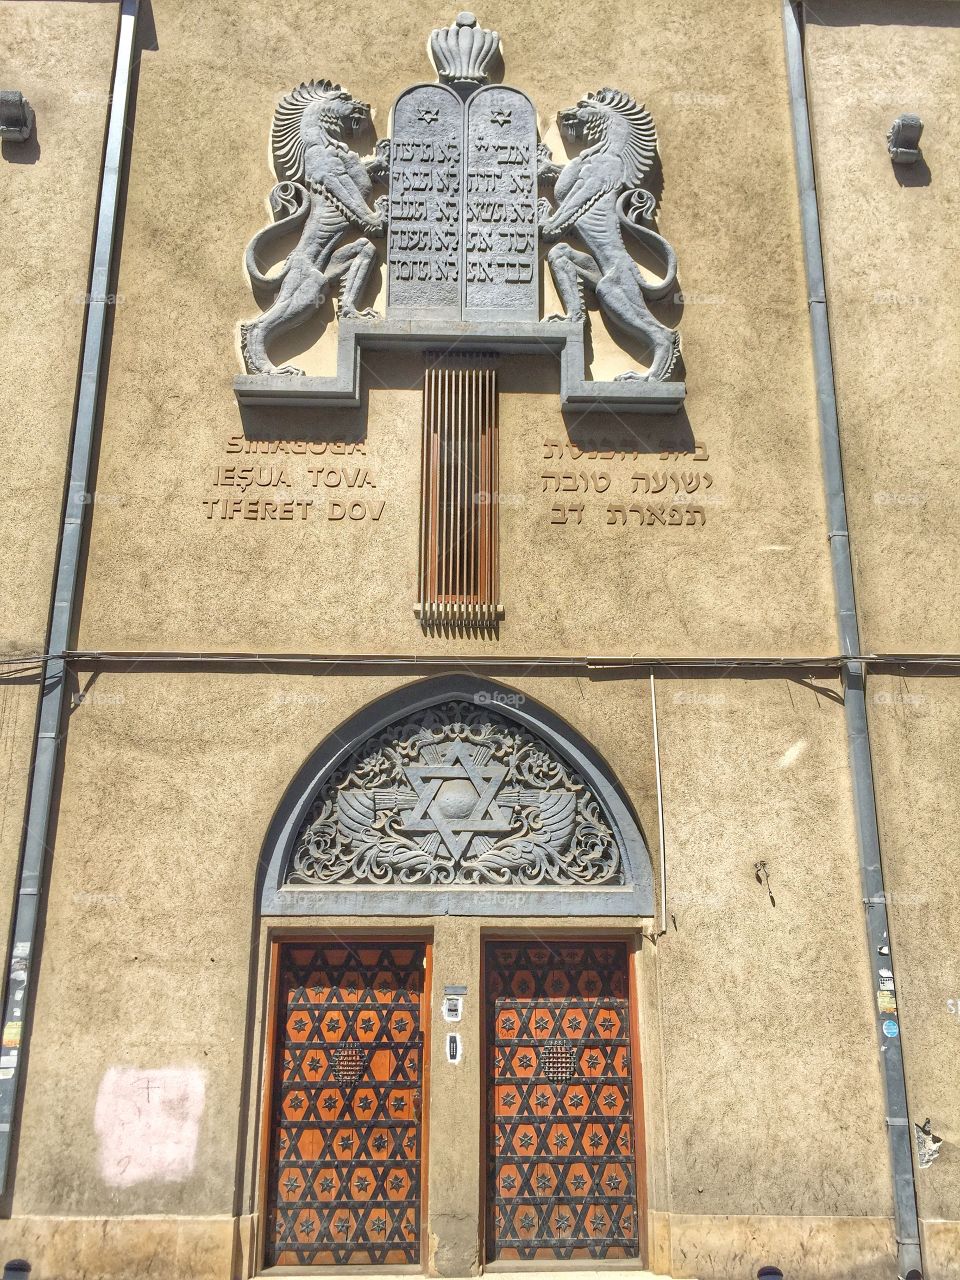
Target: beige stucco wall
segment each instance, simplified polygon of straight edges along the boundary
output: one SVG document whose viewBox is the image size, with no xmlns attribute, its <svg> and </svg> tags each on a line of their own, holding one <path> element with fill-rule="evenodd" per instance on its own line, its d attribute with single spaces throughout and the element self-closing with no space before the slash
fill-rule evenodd
<svg viewBox="0 0 960 1280">
<path fill-rule="evenodd" d="M 835 0 L 810 7 L 807 32 L 807 65 L 844 462 L 864 651 L 885 653 L 958 652 L 956 563 L 960 554 L 954 476 L 960 457 L 955 389 L 960 373 L 960 263 L 955 234 L 960 187 L 955 158 L 960 145 L 956 76 L 960 55 L 960 7 L 950 2 L 879 3 L 875 0 Z M 887 153 L 885 131 L 902 112 L 916 112 L 924 120 L 923 162 L 912 169 L 893 166 Z"/>
<path fill-rule="evenodd" d="M 355 710 L 404 681 L 387 674 L 356 678 L 275 677 L 262 672 L 215 675 L 157 673 L 99 677 L 72 715 L 52 875 L 32 1055 L 16 1194 L 18 1212 L 102 1213 L 109 1206 L 122 1213 L 230 1213 L 237 1156 L 236 1109 L 245 1058 L 243 1032 L 254 921 L 254 875 L 270 820 L 286 787 L 309 752 Z M 97 1173 L 89 1120 L 100 1078 L 110 1065 L 157 1062 L 161 1065 L 180 1062 L 203 1069 L 207 1080 L 201 1152 L 194 1175 L 186 1183 L 106 1193 Z M 612 759 L 645 824 L 655 823 L 651 751 L 644 684 L 627 689 L 569 679 L 551 682 L 549 704 Z M 41 1117 L 52 1106 L 83 1161 L 66 1177 L 60 1151 L 50 1148 Z M 535 696 L 545 682 L 528 678 L 520 687 Z M 268 725 L 273 746 L 264 750 Z"/>
<path fill-rule="evenodd" d="M 938 1280 L 955 1280 L 960 1274 L 960 959 L 955 939 L 960 935 L 960 898 L 957 893 L 956 834 L 960 820 L 956 767 L 960 744 L 960 684 L 955 678 L 892 673 L 870 677 L 868 698 L 891 929 L 899 984 L 899 1007 L 911 1118 L 919 1125 L 930 1119 L 932 1131 L 943 1139 L 938 1158 L 926 1169 L 917 1169 L 919 1205 L 928 1252 L 928 1274 Z"/>
<path fill-rule="evenodd" d="M 20 89 L 36 112 L 35 132 L 27 143 L 2 142 L 0 209 L 5 231 L 0 248 L 0 265 L 6 285 L 0 296 L 0 330 L 4 335 L 5 358 L 0 366 L 0 393 L 7 456 L 5 501 L 0 509 L 0 539 L 5 551 L 0 593 L 0 653 L 37 653 L 43 648 L 46 626 L 82 333 L 95 211 L 117 24 L 117 6 L 107 3 L 38 2 L 0 5 L 0 50 L 4 87 Z"/>
<path fill-rule="evenodd" d="M 789 1276 L 896 1276 L 890 1225 L 879 1221 L 892 1212 L 889 1167 L 848 778 L 842 704 L 834 681 L 773 678 L 662 681 L 659 701 L 666 823 L 668 928 L 658 947 L 670 1187 L 664 1208 L 674 1214 L 672 1266 L 676 1275 L 747 1276 L 762 1263 L 776 1264 Z M 754 873 L 758 861 L 766 861 L 773 903 Z M 810 1220 L 819 1215 L 846 1219 L 820 1229 Z"/>
<path fill-rule="evenodd" d="M 226 1250 L 233 1247 L 229 1219 L 255 1211 L 256 1127 L 262 975 L 253 897 L 256 862 L 274 809 L 304 757 L 351 712 L 402 682 L 394 674 L 272 675 L 263 671 L 137 671 L 100 676 L 72 714 L 35 1014 L 11 1220 L 0 1239 L 40 1238 L 68 1218 L 104 1218 L 131 1250 L 171 1250 L 158 1275 L 186 1275 L 197 1218 L 210 1216 Z M 816 690 L 778 679 L 661 681 L 659 696 L 668 857 L 668 931 L 642 949 L 640 1010 L 652 1225 L 651 1260 L 663 1273 L 721 1278 L 738 1250 L 756 1263 L 776 1261 L 796 1277 L 835 1276 L 890 1274 L 889 1179 L 844 753 L 842 713 L 832 682 Z M 105 1169 L 103 1099 L 110 1071 L 130 1068 L 143 1079 L 171 1070 L 202 1081 L 198 1139 L 192 1169 L 123 1186 Z M 565 718 L 605 756 L 633 802 L 656 855 L 656 803 L 647 681 L 584 675 L 516 678 L 507 683 Z M 437 1206 L 436 1268 L 443 1274 L 467 1274 L 473 1221 L 449 1201 Z M 472 1157 L 459 1168 L 458 1113 L 447 1100 L 431 1133 L 439 1179 L 455 1202 L 460 1177 L 477 1178 Z M 776 907 L 754 879 L 754 862 L 767 860 Z M 34 1255 L 54 1269 L 57 1245 L 47 1238 Z M 163 1227 L 138 1228 L 142 1215 L 162 1215 Z M 223 1275 L 224 1252 L 206 1273 Z M 185 1241 L 177 1263 L 172 1232 Z M 462 962 L 475 975 L 468 946 Z"/>
<path fill-rule="evenodd" d="M 731 13 L 702 0 L 592 6 L 569 13 L 495 3 L 479 17 L 503 33 L 507 80 L 531 93 L 556 153 L 555 111 L 589 89 L 615 83 L 647 100 L 659 127 L 665 180 L 659 228 L 679 247 L 684 305 L 659 309 L 683 334 L 689 400 L 679 418 L 564 420 L 550 363 L 500 362 L 504 626 L 497 641 L 425 639 L 414 620 L 422 361 L 379 352 L 367 358 L 365 409 L 340 417 L 302 412 L 240 415 L 232 394 L 237 321 L 256 312 L 242 269 L 243 247 L 266 219 L 268 130 L 275 100 L 300 79 L 330 74 L 373 103 L 377 137 L 401 88 L 430 74 L 424 37 L 453 11 L 411 0 L 391 8 L 154 2 L 155 41 L 141 56 L 114 334 L 79 642 L 89 648 L 438 655 L 819 654 L 836 652 L 779 5 L 753 0 Z M 9 1220 L 0 1221 L 0 1246 L 33 1260 L 35 1280 L 71 1275 L 244 1276 L 255 1261 L 258 1072 L 264 931 L 255 919 L 255 867 L 272 813 L 304 757 L 349 714 L 410 678 L 410 671 L 149 665 L 78 678 L 86 696 L 71 712 Z M 896 1273 L 889 1168 L 841 703 L 833 680 L 700 674 L 659 680 L 669 908 L 666 934 L 644 942 L 638 961 L 650 1219 L 649 1263 L 658 1273 L 720 1279 L 776 1262 L 792 1280 L 891 1280 Z M 807 44 L 838 386 L 865 649 L 957 649 L 950 467 L 955 450 L 945 386 L 958 358 L 950 233 L 958 120 L 946 93 L 957 37 L 956 4 L 840 3 L 811 16 Z M 24 354 L 0 370 L 0 391 L 31 466 L 13 470 L 0 532 L 12 547 L 0 648 L 31 653 L 43 640 L 75 375 L 116 5 L 2 4 L 10 72 L 38 110 L 41 155 L 28 166 L 4 162 L 17 287 L 0 300 Z M 945 1139 L 938 1162 L 918 1175 L 929 1280 L 958 1280 L 957 1042 L 959 997 L 949 764 L 957 755 L 960 702 L 948 678 L 909 684 L 872 676 L 869 692 L 911 1108 Z M 533 677 L 519 662 L 507 682 L 568 720 L 612 764 L 657 854 L 649 692 L 643 674 L 589 671 Z M 110 1072 L 187 1085 L 199 1122 L 191 1161 L 126 1184 L 102 1149 L 129 1119 L 111 1109 Z M 431 1132 L 435 1270 L 456 1275 L 475 1267 L 479 1128 L 444 1097 Z M 0 709 L 0 884 L 12 885 L 36 702 L 31 676 L 3 687 Z M 607 523 L 607 501 L 632 500 L 633 473 L 709 473 L 705 528 L 622 530 Z M 899 186 L 882 135 L 903 109 L 924 114 L 930 186 Z M 312 502 L 307 519 L 284 523 L 206 519 L 203 500 L 279 493 Z M 551 523 L 551 471 L 608 474 L 611 489 L 588 497 L 582 525 Z M 475 981 L 479 922 L 436 922 L 437 957 L 455 955 Z M 285 468 L 288 483 L 247 492 L 213 484 L 217 467 Z M 328 502 L 356 497 L 385 505 L 379 520 L 328 520 Z M 594 373 L 609 377 L 626 363 L 594 317 Z M 244 454 L 243 429 L 310 445 Z M 312 485 L 308 467 L 342 468 L 339 486 Z M 333 326 L 305 363 L 328 369 Z M 753 872 L 765 860 L 772 900 Z"/>
<path fill-rule="evenodd" d="M 39 654 L 44 648 L 77 376 L 96 200 L 117 21 L 115 4 L 37 2 L 0 4 L 0 61 L 4 89 L 20 89 L 36 113 L 35 132 L 26 143 L 3 142 L 0 158 L 0 272 L 5 283 L 0 293 L 0 323 L 4 352 L 0 367 L 3 448 L 7 461 L 0 518 L 3 571 L 0 575 L 0 659 Z M 10 663 L 0 668 L 0 938 L 6 940 L 20 843 L 37 704 L 38 670 L 34 663 Z"/>
<path fill-rule="evenodd" d="M 241 265 L 246 244 L 267 217 L 269 130 L 275 101 L 303 77 L 332 76 L 373 104 L 376 135 L 386 136 L 391 101 L 409 83 L 434 77 L 425 53 L 426 34 L 454 12 L 436 4 L 321 6 L 302 0 L 275 11 L 217 1 L 200 7 L 159 0 L 153 7 L 158 46 L 141 63 L 120 282 L 125 301 L 116 328 L 98 484 L 120 498 L 95 510 L 80 640 L 85 647 L 377 652 L 625 653 L 648 652 L 805 654 L 836 651 L 779 11 L 766 0 L 739 6 L 737 21 L 712 4 L 655 0 L 639 24 L 628 0 L 578 9 L 575 32 L 566 13 L 547 17 L 540 6 L 492 3 L 480 16 L 503 36 L 507 80 L 531 93 L 545 136 L 556 145 L 554 114 L 586 91 L 612 82 L 646 98 L 660 131 L 664 176 L 661 228 L 680 248 L 688 401 L 679 418 L 565 420 L 558 413 L 556 373 L 548 362 L 503 361 L 501 402 L 503 593 L 506 616 L 498 642 L 424 639 L 415 618 L 422 360 L 379 352 L 367 357 L 368 404 L 361 413 L 249 412 L 247 429 L 330 440 L 364 431 L 365 456 L 237 456 L 227 446 L 244 428 L 233 394 L 237 321 L 257 314 Z M 288 464 L 286 495 L 316 501 L 305 521 L 208 520 L 202 501 L 242 496 L 239 489 L 214 485 L 216 468 L 239 463 Z M 607 503 L 634 500 L 632 474 L 673 470 L 701 472 L 705 527 L 611 527 Z M 572 467 L 609 473 L 609 490 L 589 493 L 582 525 L 550 523 L 557 496 L 542 472 Z M 313 488 L 307 465 L 365 465 L 376 488 Z M 329 520 L 327 501 L 344 497 L 385 503 L 380 518 Z M 630 365 L 604 342 L 599 321 L 593 329 L 599 370 L 608 374 Z M 624 462 L 570 458 L 569 449 L 599 444 L 630 452 Z M 565 445 L 563 459 L 545 458 L 545 446 Z M 661 460 L 660 452 L 679 448 L 692 456 Z M 710 457 L 694 462 L 695 440 Z M 277 497 L 269 487 L 244 496 Z"/>
</svg>

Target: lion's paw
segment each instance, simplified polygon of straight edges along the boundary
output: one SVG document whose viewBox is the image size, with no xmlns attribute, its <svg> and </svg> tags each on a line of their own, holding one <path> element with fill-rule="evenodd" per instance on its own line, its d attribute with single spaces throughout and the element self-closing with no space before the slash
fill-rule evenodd
<svg viewBox="0 0 960 1280">
<path fill-rule="evenodd" d="M 579 322 L 585 320 L 585 315 L 583 311 L 577 311 L 572 313 L 552 313 L 546 317 L 547 323 L 556 322 L 567 322 L 565 321 Z"/>
<path fill-rule="evenodd" d="M 649 374 L 633 370 L 629 370 L 615 376 L 613 380 L 616 382 L 631 381 L 644 381 L 649 379 Z"/>
</svg>

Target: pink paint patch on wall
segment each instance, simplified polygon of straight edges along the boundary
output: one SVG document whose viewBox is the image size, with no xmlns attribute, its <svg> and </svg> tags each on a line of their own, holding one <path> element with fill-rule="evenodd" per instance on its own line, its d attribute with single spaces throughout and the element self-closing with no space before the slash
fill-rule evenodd
<svg viewBox="0 0 960 1280">
<path fill-rule="evenodd" d="M 190 1176 L 194 1169 L 200 1121 L 205 1103 L 205 1081 L 203 1071 L 197 1068 L 161 1068 L 150 1070 L 131 1068 L 111 1068 L 105 1073 L 98 1091 L 94 1120 L 99 1146 L 99 1165 L 102 1178 L 109 1186 L 124 1187 L 147 1181 L 180 1182 Z"/>
</svg>

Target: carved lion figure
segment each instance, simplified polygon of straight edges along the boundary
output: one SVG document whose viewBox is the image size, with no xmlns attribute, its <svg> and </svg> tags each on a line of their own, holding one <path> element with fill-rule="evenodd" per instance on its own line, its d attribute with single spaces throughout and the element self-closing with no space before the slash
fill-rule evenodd
<svg viewBox="0 0 960 1280">
<path fill-rule="evenodd" d="M 544 198 L 539 205 L 540 232 L 547 241 L 575 232 L 588 251 L 584 253 L 564 243 L 553 246 L 547 257 L 566 315 L 551 318 L 585 319 L 584 285 L 591 287 L 602 310 L 618 326 L 653 349 L 649 373 L 628 372 L 619 377 L 663 380 L 671 374 L 679 354 L 679 334 L 661 323 L 650 313 L 646 299 L 665 297 L 675 285 L 677 265 L 674 249 L 648 225 L 656 207 L 654 196 L 640 185 L 653 164 L 658 143 L 652 116 L 629 95 L 616 89 L 604 88 L 586 95 L 573 107 L 559 113 L 558 122 L 563 135 L 589 144 L 578 156 L 561 168 L 549 162 L 549 152 L 541 155 L 540 180 L 554 183 L 555 208 Z M 666 262 L 666 278 L 657 284 L 645 280 L 627 250 L 621 233 L 624 227 Z"/>
<path fill-rule="evenodd" d="M 359 130 L 369 118 L 370 109 L 338 85 L 324 80 L 304 83 L 283 98 L 276 109 L 272 132 L 272 149 L 278 182 L 269 195 L 275 221 L 253 237 L 246 251 L 246 267 L 253 285 L 276 296 L 271 306 L 256 320 L 241 325 L 241 346 L 249 373 L 299 375 L 303 371 L 291 365 L 276 367 L 267 354 L 268 343 L 278 335 L 305 322 L 325 302 L 333 285 L 339 285 L 339 316 L 373 314 L 357 310 L 357 302 L 375 264 L 376 251 L 369 237 L 384 236 L 387 220 L 385 195 L 371 205 L 367 202 L 374 182 L 385 179 L 387 164 L 386 143 L 378 144 L 376 156 L 363 162 L 344 140 Z M 265 275 L 260 264 L 260 252 L 281 237 L 301 230 L 299 241 L 275 275 Z M 364 234 L 343 244 L 345 237 L 358 231 Z"/>
</svg>

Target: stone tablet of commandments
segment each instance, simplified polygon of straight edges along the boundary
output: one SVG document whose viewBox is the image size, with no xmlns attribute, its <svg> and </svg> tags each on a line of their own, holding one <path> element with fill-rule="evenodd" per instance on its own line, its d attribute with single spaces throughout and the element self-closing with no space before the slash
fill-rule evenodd
<svg viewBox="0 0 960 1280">
<path fill-rule="evenodd" d="M 402 93 L 394 106 L 391 146 L 391 171 L 387 257 L 388 284 L 387 309 L 389 316 L 404 319 L 428 314 L 439 319 L 460 318 L 463 272 L 463 102 L 454 91 L 442 85 L 417 85 Z"/>
<path fill-rule="evenodd" d="M 529 99 L 517 89 L 494 85 L 480 90 L 467 101 L 465 145 L 466 190 L 464 201 L 465 263 L 463 316 L 472 321 L 494 321 L 506 317 L 536 321 L 539 317 L 539 294 L 537 264 L 537 126 L 535 109 Z"/>
<path fill-rule="evenodd" d="M 522 92 L 502 86 L 489 86 L 471 95 L 467 102 L 444 85 L 418 85 L 402 93 L 394 106 L 391 147 L 391 188 L 387 255 L 388 275 L 387 316 L 399 319 L 422 317 L 473 320 L 538 320 L 536 196 L 537 127 L 534 106 Z"/>
</svg>

